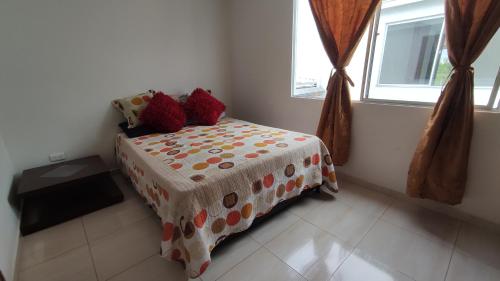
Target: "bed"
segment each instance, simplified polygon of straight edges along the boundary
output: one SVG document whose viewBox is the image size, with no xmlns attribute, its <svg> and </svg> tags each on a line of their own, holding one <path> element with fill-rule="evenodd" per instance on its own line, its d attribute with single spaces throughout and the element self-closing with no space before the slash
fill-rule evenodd
<svg viewBox="0 0 500 281">
<path fill-rule="evenodd" d="M 334 168 L 331 157 L 321 140 L 314 136 L 255 124 L 226 117 L 213 126 L 188 126 L 175 133 L 146 135 L 136 138 L 128 138 L 123 134 L 118 134 L 116 141 L 117 159 L 123 170 L 130 178 L 135 188 L 152 207 L 161 219 L 163 226 L 163 234 L 161 244 L 161 255 L 170 260 L 182 262 L 185 266 L 187 275 L 192 278 L 200 276 L 210 264 L 210 253 L 218 244 L 232 234 L 241 232 L 249 228 L 254 220 L 265 215 L 281 202 L 298 196 L 304 191 L 321 186 L 334 192 L 338 190 Z"/>
</svg>

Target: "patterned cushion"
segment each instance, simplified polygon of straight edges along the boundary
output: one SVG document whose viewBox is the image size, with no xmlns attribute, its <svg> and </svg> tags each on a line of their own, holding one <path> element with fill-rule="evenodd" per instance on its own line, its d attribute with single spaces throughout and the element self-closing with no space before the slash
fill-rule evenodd
<svg viewBox="0 0 500 281">
<path fill-rule="evenodd" d="M 142 124 L 139 118 L 141 112 L 145 109 L 149 102 L 152 98 L 156 91 L 152 90 L 147 90 L 149 91 L 140 94 L 124 98 L 118 99 L 112 101 L 113 106 L 121 112 L 124 116 L 128 123 L 128 128 L 134 128 Z"/>
</svg>

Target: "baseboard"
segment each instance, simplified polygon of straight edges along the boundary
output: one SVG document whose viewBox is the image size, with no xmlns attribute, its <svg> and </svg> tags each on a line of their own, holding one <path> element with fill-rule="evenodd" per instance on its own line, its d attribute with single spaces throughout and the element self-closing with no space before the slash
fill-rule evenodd
<svg viewBox="0 0 500 281">
<path fill-rule="evenodd" d="M 372 189 L 399 200 L 402 200 L 410 204 L 414 204 L 433 211 L 441 213 L 459 220 L 465 222 L 481 227 L 489 229 L 500 234 L 500 225 L 460 210 L 450 206 L 425 199 L 412 198 L 403 193 L 381 186 L 368 182 L 360 178 L 356 177 L 337 171 L 337 176 L 340 181 L 345 180 L 365 188 Z"/>
</svg>

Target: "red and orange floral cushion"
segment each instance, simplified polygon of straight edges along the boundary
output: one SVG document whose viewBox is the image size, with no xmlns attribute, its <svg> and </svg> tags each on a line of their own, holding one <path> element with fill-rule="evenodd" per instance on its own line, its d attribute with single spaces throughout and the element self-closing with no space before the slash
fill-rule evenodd
<svg viewBox="0 0 500 281">
<path fill-rule="evenodd" d="M 139 118 L 140 114 L 144 110 L 151 100 L 156 92 L 157 91 L 151 90 L 147 90 L 149 91 L 132 96 L 114 100 L 112 101 L 112 105 L 123 114 L 128 123 L 128 128 L 134 128 L 142 124 Z"/>
</svg>

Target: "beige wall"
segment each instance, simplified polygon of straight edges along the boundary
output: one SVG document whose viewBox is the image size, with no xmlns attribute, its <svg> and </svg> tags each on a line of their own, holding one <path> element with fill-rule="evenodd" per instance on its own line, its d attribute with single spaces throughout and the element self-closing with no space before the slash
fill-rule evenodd
<svg viewBox="0 0 500 281">
<path fill-rule="evenodd" d="M 231 6 L 231 61 L 233 106 L 236 117 L 273 126 L 310 133 L 314 133 L 323 101 L 290 98 L 291 88 L 292 28 L 292 0 L 251 0 L 233 0 Z M 408 166 L 419 137 L 432 108 L 414 107 L 361 103 L 354 103 L 352 155 L 348 164 L 343 167 L 337 167 L 339 171 L 377 185 L 383 186 L 404 193 Z M 474 137 L 472 145 L 467 189 L 463 203 L 455 208 L 464 212 L 500 224 L 500 171 L 500 114 L 489 112 L 476 112 Z"/>
<path fill-rule="evenodd" d="M 151 88 L 175 92 L 189 91 L 198 86 L 213 89 L 215 96 L 230 104 L 227 39 L 226 6 L 224 0 L 65 0 L 1 0 L 0 5 L 0 128 L 4 133 L 4 139 L 17 171 L 47 163 L 49 152 L 65 152 L 69 159 L 91 154 L 100 154 L 108 163 L 112 162 L 114 136 L 121 116 L 109 105 L 111 100 Z"/>
<path fill-rule="evenodd" d="M 11 162 L 9 154 L 5 146 L 1 132 L 0 135 L 0 269 L 4 274 L 7 280 L 13 280 L 15 261 L 15 256 L 16 256 L 19 233 L 19 221 L 15 213 L 9 204 L 8 199 L 9 192 L 11 187 L 14 173 L 14 168 Z"/>
</svg>

